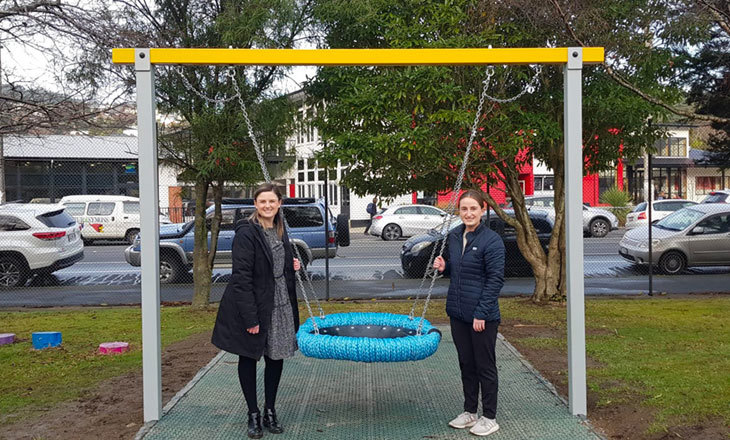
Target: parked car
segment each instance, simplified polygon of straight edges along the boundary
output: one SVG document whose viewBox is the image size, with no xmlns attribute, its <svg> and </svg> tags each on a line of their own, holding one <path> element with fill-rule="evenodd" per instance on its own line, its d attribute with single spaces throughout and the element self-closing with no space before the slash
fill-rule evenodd
<svg viewBox="0 0 730 440">
<path fill-rule="evenodd" d="M 722 190 L 713 191 L 704 198 L 701 203 L 730 203 L 730 190 L 726 189 Z"/>
<path fill-rule="evenodd" d="M 667 200 L 655 200 L 652 204 L 652 221 L 657 221 L 680 209 L 697 204 L 697 202 L 683 199 L 669 199 Z M 627 214 L 625 228 L 632 229 L 639 226 L 644 226 L 648 224 L 648 202 L 641 202 L 631 212 Z"/>
<path fill-rule="evenodd" d="M 0 208 L 0 288 L 10 288 L 23 286 L 32 274 L 50 273 L 72 265 L 84 258 L 83 243 L 80 236 L 79 224 L 65 211 L 63 206 L 55 204 L 2 204 Z"/>
<path fill-rule="evenodd" d="M 427 268 L 434 245 L 438 246 L 436 250 L 437 254 L 446 231 L 445 224 L 440 232 L 435 229 L 431 230 L 426 234 L 415 236 L 407 240 L 402 247 L 401 256 L 401 261 L 404 274 L 409 277 L 419 278 L 423 276 Z M 515 276 L 531 276 L 532 268 L 522 255 L 517 245 L 516 231 L 495 215 L 490 215 L 490 228 L 498 233 L 503 239 L 505 246 L 505 274 Z M 546 251 L 553 228 L 553 221 L 546 212 L 532 211 L 529 214 L 544 250 Z M 460 218 L 452 219 L 450 231 L 462 224 Z M 443 254 L 446 259 L 448 255 L 448 245 Z M 486 222 L 486 215 L 481 218 Z"/>
<path fill-rule="evenodd" d="M 640 227 L 627 231 L 619 245 L 619 254 L 626 259 L 638 265 L 655 264 L 666 274 L 680 274 L 686 267 L 701 266 L 723 266 L 730 265 L 730 204 L 698 204 L 693 206 L 681 209 L 652 224 L 652 258 L 649 262 L 648 236 L 649 226 Z"/>
<path fill-rule="evenodd" d="M 590 236 L 599 238 L 604 237 L 612 230 L 617 229 L 619 225 L 618 219 L 610 210 L 583 205 L 583 227 L 584 233 Z M 554 201 L 552 197 L 525 197 L 525 203 L 529 211 L 540 210 L 545 211 L 554 220 L 555 213 L 554 210 Z M 511 202 L 507 208 L 512 208 Z"/>
<path fill-rule="evenodd" d="M 404 237 L 408 237 L 425 233 L 431 229 L 438 227 L 442 224 L 447 215 L 446 212 L 433 206 L 425 205 L 400 205 L 388 207 L 382 210 L 374 216 L 369 231 L 370 235 L 379 236 L 384 240 L 394 240 Z"/>
<path fill-rule="evenodd" d="M 325 211 L 323 202 L 302 198 L 290 198 L 283 201 L 284 214 L 291 230 L 290 242 L 298 247 L 303 268 L 316 259 L 335 258 L 339 246 L 349 246 L 349 220 L 347 215 L 341 214 L 335 220 L 329 212 L 328 230 L 325 235 Z M 194 221 L 185 223 L 162 225 L 160 229 L 160 281 L 165 284 L 178 282 L 192 269 L 194 244 Z M 235 223 L 248 217 L 254 212 L 253 199 L 225 199 L 222 208 L 222 220 L 214 264 L 219 267 L 230 267 L 232 263 L 232 246 L 235 233 Z M 133 244 L 125 250 L 125 260 L 133 266 L 140 266 L 140 239 L 138 235 Z M 214 216 L 214 206 L 207 208 L 208 223 Z M 210 246 L 210 235 L 207 240 Z"/>
<path fill-rule="evenodd" d="M 73 195 L 64 197 L 59 201 L 66 209 L 82 226 L 81 234 L 85 243 L 90 244 L 95 240 L 104 239 L 123 239 L 131 244 L 140 230 L 140 210 L 139 199 L 135 197 L 112 195 Z M 169 224 L 171 220 L 166 216 L 160 214 L 160 223 Z"/>
</svg>

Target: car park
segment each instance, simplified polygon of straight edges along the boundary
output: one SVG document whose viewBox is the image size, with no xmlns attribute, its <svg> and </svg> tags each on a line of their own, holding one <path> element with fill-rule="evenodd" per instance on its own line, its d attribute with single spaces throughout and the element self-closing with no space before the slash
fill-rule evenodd
<svg viewBox="0 0 730 440">
<path fill-rule="evenodd" d="M 652 204 L 652 221 L 657 221 L 680 209 L 697 204 L 697 202 L 683 199 L 669 199 L 667 200 L 655 200 Z M 632 229 L 640 226 L 644 226 L 648 224 L 648 202 L 641 202 L 629 213 L 627 214 L 625 228 Z"/>
<path fill-rule="evenodd" d="M 702 201 L 701 203 L 730 203 L 730 190 L 726 189 L 724 190 L 719 190 L 710 192 Z"/>
<path fill-rule="evenodd" d="M 652 255 L 649 259 L 649 225 L 627 231 L 619 244 L 619 254 L 624 258 L 638 265 L 656 264 L 664 274 L 678 274 L 683 272 L 685 268 L 699 266 L 730 266 L 730 204 L 698 204 L 676 211 L 651 225 L 652 237 Z"/>
<path fill-rule="evenodd" d="M 73 195 L 63 197 L 59 203 L 66 207 L 67 212 L 75 218 L 82 226 L 81 234 L 85 243 L 90 244 L 95 240 L 116 240 L 123 239 L 129 243 L 133 242 L 140 229 L 140 210 L 139 199 L 135 197 L 108 195 Z M 166 216 L 160 215 L 160 223 L 169 224 L 170 220 Z"/>
<path fill-rule="evenodd" d="M 374 216 L 369 231 L 371 235 L 378 236 L 387 241 L 426 233 L 426 232 L 443 224 L 447 214 L 445 211 L 430 205 L 401 205 L 393 206 L 383 209 Z"/>
<path fill-rule="evenodd" d="M 327 232 L 325 234 L 325 211 L 323 202 L 305 198 L 290 198 L 283 201 L 282 208 L 290 230 L 290 242 L 297 247 L 304 267 L 316 259 L 333 258 L 337 255 L 338 246 L 349 246 L 349 221 L 346 215 L 339 215 L 336 219 L 328 212 Z M 164 283 L 177 283 L 192 269 L 194 245 L 194 220 L 186 223 L 164 225 L 160 226 L 160 280 Z M 253 199 L 223 199 L 222 218 L 216 251 L 214 265 L 218 267 L 230 267 L 232 263 L 232 249 L 236 223 L 241 220 L 247 218 L 254 212 Z M 132 245 L 125 249 L 125 260 L 133 266 L 140 266 L 141 252 L 139 235 Z M 214 214 L 214 206 L 207 208 L 207 220 L 210 224 Z M 207 240 L 210 246 L 210 234 Z"/>
<path fill-rule="evenodd" d="M 65 210 L 63 206 L 55 204 L 2 204 L 0 208 L 0 288 L 22 287 L 33 274 L 48 274 L 72 265 L 84 258 L 84 249 L 80 234 L 79 224 Z"/>
<path fill-rule="evenodd" d="M 442 225 L 441 230 L 434 229 L 425 234 L 412 237 L 403 244 L 401 251 L 401 264 L 405 277 L 421 278 L 426 271 L 434 246 L 437 246 L 436 252 L 438 253 L 445 234 L 446 226 Z M 531 266 L 524 258 L 518 247 L 515 229 L 495 215 L 491 215 L 489 221 L 490 228 L 501 236 L 505 245 L 505 274 L 513 276 L 529 276 L 533 273 Z M 528 213 L 535 228 L 543 250 L 547 252 L 547 247 L 552 234 L 553 222 L 547 213 L 538 211 Z M 461 220 L 457 218 L 452 220 L 449 231 L 463 224 Z M 443 255 L 448 257 L 448 249 L 446 245 Z M 482 216 L 483 221 L 487 221 L 486 216 Z M 507 214 L 513 214 L 508 209 Z"/>
<path fill-rule="evenodd" d="M 584 233 L 592 237 L 601 238 L 606 236 L 610 231 L 619 228 L 619 223 L 618 218 L 611 212 L 607 209 L 585 206 L 582 207 L 583 213 L 583 227 Z M 547 212 L 550 217 L 554 220 L 555 215 L 554 208 L 554 201 L 553 197 L 525 197 L 525 204 L 529 211 L 541 210 Z M 511 202 L 507 207 L 512 208 Z"/>
</svg>

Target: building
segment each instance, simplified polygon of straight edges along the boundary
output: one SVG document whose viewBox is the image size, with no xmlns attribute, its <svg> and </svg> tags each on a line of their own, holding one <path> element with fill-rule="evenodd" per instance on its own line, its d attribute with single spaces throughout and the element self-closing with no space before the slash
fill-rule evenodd
<svg viewBox="0 0 730 440">
<path fill-rule="evenodd" d="M 105 194 L 139 196 L 138 161 L 137 137 L 132 136 L 43 135 L 31 136 L 3 136 L 5 191 L 6 201 L 22 201 L 55 202 L 65 195 L 92 194 Z M 175 170 L 162 164 L 159 168 L 159 192 L 160 206 L 163 210 L 169 207 L 180 191 Z"/>
</svg>

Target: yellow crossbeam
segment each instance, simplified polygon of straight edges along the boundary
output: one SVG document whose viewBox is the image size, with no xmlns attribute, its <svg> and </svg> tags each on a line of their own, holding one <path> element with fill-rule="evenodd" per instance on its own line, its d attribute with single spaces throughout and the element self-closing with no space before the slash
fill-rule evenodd
<svg viewBox="0 0 730 440">
<path fill-rule="evenodd" d="M 150 48 L 150 63 L 155 64 L 213 65 L 310 65 L 333 66 L 379 65 L 392 66 L 421 65 L 478 65 L 501 64 L 565 64 L 568 60 L 568 48 L 520 48 L 464 49 L 449 48 L 439 49 L 239 49 L 205 48 L 192 49 L 188 48 Z M 583 52 L 583 64 L 596 64 L 604 62 L 604 47 L 584 47 Z M 134 64 L 134 48 L 114 48 L 112 54 L 114 64 Z"/>
</svg>

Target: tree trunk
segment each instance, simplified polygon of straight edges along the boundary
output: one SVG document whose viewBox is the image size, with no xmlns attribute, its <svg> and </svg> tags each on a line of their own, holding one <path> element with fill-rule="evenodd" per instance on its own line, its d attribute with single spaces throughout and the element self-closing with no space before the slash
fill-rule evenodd
<svg viewBox="0 0 730 440">
<path fill-rule="evenodd" d="M 554 198 L 555 202 L 555 222 L 547 253 L 543 249 L 524 202 L 524 196 L 513 164 L 497 164 L 508 194 L 511 198 L 514 211 L 514 217 L 508 216 L 488 194 L 487 199 L 489 205 L 504 222 L 515 228 L 518 247 L 523 256 L 532 268 L 535 280 L 535 287 L 531 299 L 537 303 L 560 300 L 565 299 L 565 242 L 564 219 L 564 194 L 562 153 L 556 153 L 553 163 L 555 182 Z"/>
<path fill-rule="evenodd" d="M 195 182 L 195 203 L 194 237 L 193 268 L 194 292 L 192 303 L 192 308 L 203 308 L 208 307 L 209 303 L 212 280 L 212 272 L 211 267 L 208 263 L 209 254 L 208 249 L 208 228 L 206 224 L 206 210 L 207 194 L 210 182 L 206 180 L 199 180 Z"/>
</svg>

